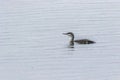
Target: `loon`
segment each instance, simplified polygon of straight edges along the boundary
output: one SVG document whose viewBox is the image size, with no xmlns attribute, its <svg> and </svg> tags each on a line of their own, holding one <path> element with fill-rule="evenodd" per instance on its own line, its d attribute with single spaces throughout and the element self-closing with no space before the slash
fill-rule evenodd
<svg viewBox="0 0 120 80">
<path fill-rule="evenodd" d="M 96 42 L 86 39 L 74 40 L 74 33 L 70 32 L 67 33 L 62 33 L 65 35 L 67 35 L 71 37 L 70 44 L 70 45 L 74 45 L 74 41 L 75 42 L 79 44 L 92 44 Z"/>
</svg>

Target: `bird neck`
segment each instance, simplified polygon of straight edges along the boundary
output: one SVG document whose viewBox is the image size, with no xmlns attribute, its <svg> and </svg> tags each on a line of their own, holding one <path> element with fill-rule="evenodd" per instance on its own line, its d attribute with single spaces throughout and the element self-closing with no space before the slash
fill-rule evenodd
<svg viewBox="0 0 120 80">
<path fill-rule="evenodd" d="M 74 45 L 74 35 L 71 35 L 71 38 L 70 45 Z"/>
</svg>

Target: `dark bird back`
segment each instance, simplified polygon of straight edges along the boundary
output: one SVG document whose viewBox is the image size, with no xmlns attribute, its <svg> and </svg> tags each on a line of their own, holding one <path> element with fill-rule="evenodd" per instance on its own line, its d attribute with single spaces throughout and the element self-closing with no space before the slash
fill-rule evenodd
<svg viewBox="0 0 120 80">
<path fill-rule="evenodd" d="M 74 42 L 81 44 L 92 44 L 96 42 L 86 39 L 82 39 L 80 40 L 74 40 Z"/>
</svg>

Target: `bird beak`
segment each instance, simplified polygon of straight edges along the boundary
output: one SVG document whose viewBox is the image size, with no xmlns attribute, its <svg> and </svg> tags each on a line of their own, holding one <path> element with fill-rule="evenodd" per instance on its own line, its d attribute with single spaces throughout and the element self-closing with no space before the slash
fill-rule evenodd
<svg viewBox="0 0 120 80">
<path fill-rule="evenodd" d="M 67 33 L 63 33 L 63 35 L 67 35 Z"/>
</svg>

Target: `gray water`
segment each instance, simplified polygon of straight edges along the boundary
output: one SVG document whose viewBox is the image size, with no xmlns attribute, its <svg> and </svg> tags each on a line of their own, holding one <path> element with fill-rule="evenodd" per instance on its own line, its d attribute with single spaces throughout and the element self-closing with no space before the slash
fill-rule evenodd
<svg viewBox="0 0 120 80">
<path fill-rule="evenodd" d="M 0 3 L 0 80 L 120 80 L 120 22 L 120 0 L 1 0 Z M 68 47 L 69 43 L 69 38 L 61 33 L 70 32 L 75 32 L 75 39 L 81 39 L 86 38 L 91 40 L 96 41 L 96 44 L 88 45 L 81 45 L 75 44 L 73 49 Z"/>
</svg>

